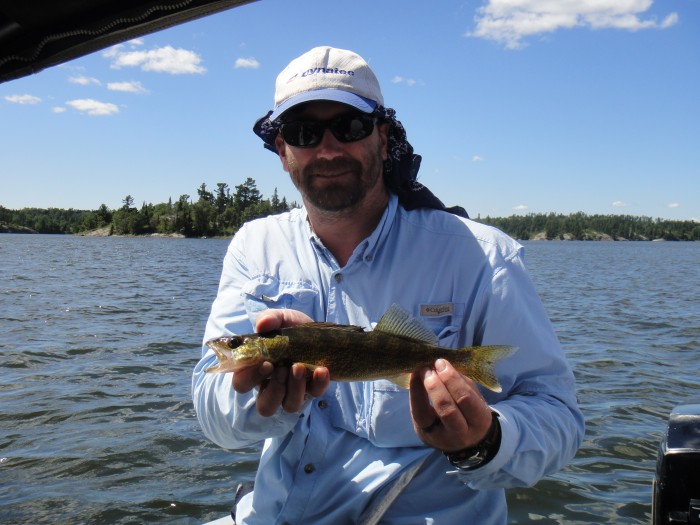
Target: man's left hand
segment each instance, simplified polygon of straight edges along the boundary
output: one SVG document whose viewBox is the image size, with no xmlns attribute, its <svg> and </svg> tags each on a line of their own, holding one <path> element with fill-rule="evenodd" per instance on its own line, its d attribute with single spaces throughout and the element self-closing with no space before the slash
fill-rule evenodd
<svg viewBox="0 0 700 525">
<path fill-rule="evenodd" d="M 492 422 L 492 412 L 479 390 L 474 381 L 460 374 L 447 360 L 437 359 L 434 368 L 425 368 L 411 376 L 410 399 L 411 415 L 416 433 L 426 444 L 444 452 L 455 452 L 478 444 L 486 435 Z"/>
</svg>

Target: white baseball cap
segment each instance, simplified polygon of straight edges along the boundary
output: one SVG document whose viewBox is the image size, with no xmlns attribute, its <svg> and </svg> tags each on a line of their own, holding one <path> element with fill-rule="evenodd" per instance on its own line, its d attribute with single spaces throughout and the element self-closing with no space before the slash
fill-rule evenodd
<svg viewBox="0 0 700 525">
<path fill-rule="evenodd" d="M 292 61 L 277 77 L 273 112 L 268 118 L 273 121 L 280 117 L 284 112 L 301 103 L 319 100 L 334 101 L 350 105 L 363 112 L 370 113 L 379 105 L 384 105 L 383 97 L 376 77 L 365 60 L 354 52 L 325 46 L 314 48 Z"/>
</svg>

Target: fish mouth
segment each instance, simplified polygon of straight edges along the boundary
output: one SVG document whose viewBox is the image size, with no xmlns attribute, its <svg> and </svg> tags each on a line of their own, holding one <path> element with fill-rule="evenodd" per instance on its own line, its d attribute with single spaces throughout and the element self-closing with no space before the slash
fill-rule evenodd
<svg viewBox="0 0 700 525">
<path fill-rule="evenodd" d="M 224 343 L 217 339 L 211 339 L 205 343 L 206 346 L 212 350 L 217 351 L 221 351 L 227 349 L 228 345 Z"/>
</svg>

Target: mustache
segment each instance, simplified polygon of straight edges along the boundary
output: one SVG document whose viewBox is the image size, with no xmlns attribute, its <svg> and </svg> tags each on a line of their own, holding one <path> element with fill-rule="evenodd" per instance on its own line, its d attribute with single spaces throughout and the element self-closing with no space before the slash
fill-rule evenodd
<svg viewBox="0 0 700 525">
<path fill-rule="evenodd" d="M 318 173 L 322 174 L 322 173 L 346 171 L 351 171 L 357 173 L 361 172 L 362 166 L 360 162 L 351 158 L 339 157 L 330 160 L 326 159 L 318 159 L 309 163 L 304 169 L 304 175 L 312 175 Z"/>
</svg>

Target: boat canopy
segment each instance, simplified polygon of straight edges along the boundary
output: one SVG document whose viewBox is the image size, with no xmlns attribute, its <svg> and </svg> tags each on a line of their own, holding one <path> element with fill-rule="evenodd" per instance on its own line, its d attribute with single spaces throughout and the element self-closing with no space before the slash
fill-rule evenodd
<svg viewBox="0 0 700 525">
<path fill-rule="evenodd" d="M 154 1 L 132 0 L 0 0 L 0 83 L 36 73 L 44 69 L 134 38 L 218 12 L 249 3 L 255 0 L 158 0 Z"/>
</svg>

